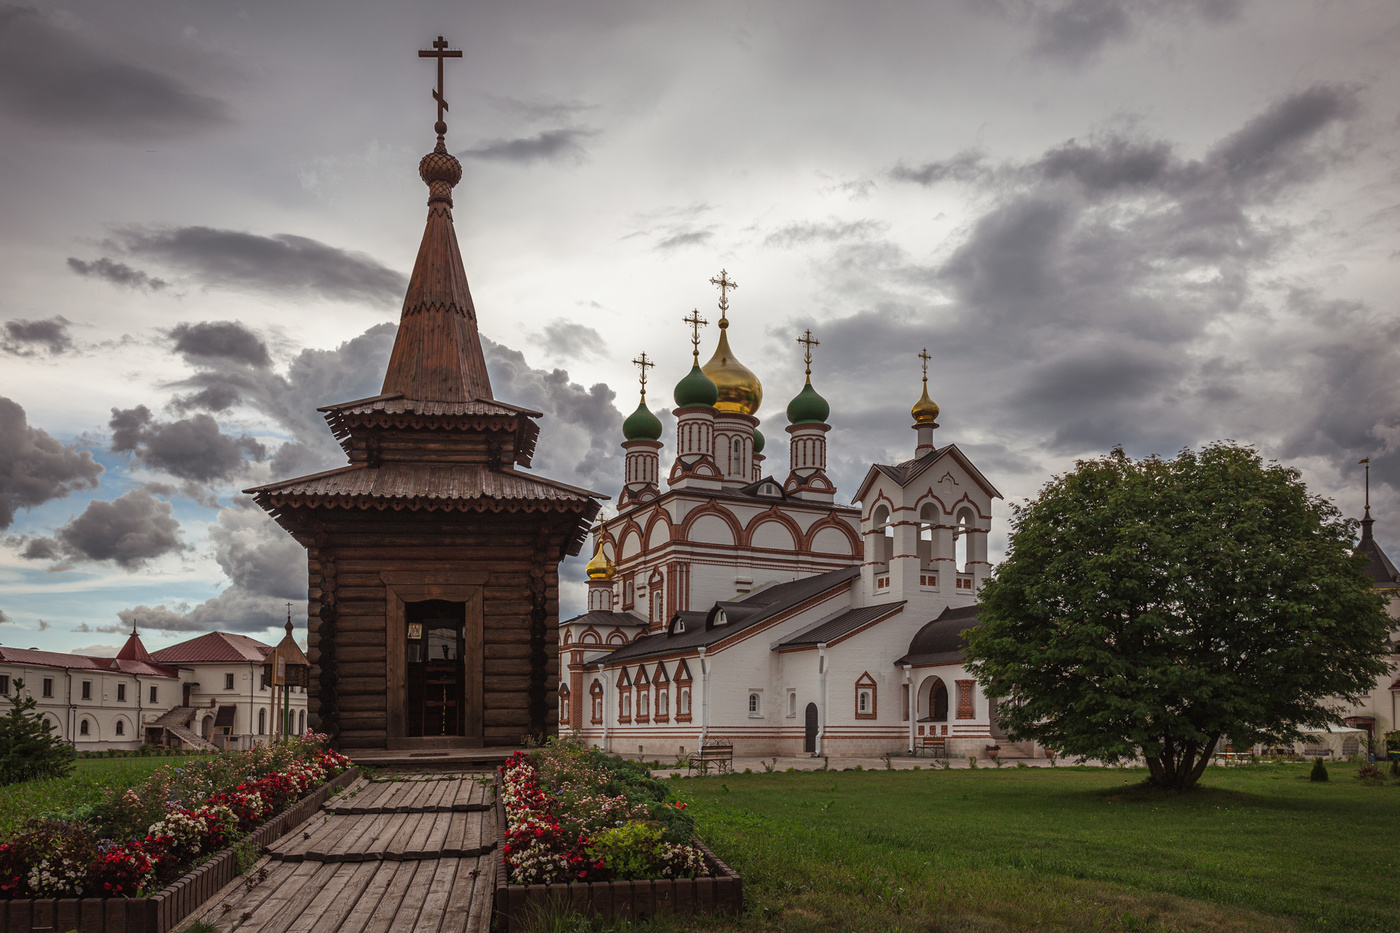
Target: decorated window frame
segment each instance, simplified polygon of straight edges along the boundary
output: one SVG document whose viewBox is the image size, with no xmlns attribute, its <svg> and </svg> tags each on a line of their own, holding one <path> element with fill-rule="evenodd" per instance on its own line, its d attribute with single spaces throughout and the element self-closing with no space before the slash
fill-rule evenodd
<svg viewBox="0 0 1400 933">
<path fill-rule="evenodd" d="M 854 686 L 855 716 L 856 720 L 875 720 L 878 716 L 878 683 L 867 670 L 857 680 Z"/>
</svg>

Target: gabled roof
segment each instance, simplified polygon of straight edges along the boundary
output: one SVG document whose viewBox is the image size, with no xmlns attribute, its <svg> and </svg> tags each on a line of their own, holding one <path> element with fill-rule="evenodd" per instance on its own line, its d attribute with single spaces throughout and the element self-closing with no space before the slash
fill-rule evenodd
<svg viewBox="0 0 1400 933">
<path fill-rule="evenodd" d="M 267 654 L 272 651 L 272 647 L 250 637 L 232 633 L 212 632 L 155 652 L 152 657 L 161 663 L 170 665 L 200 663 L 262 662 Z"/>
<path fill-rule="evenodd" d="M 774 646 L 774 651 L 789 648 L 814 647 L 820 644 L 829 644 L 865 625 L 893 614 L 905 605 L 905 601 L 894 602 L 843 610 L 822 619 L 807 628 L 784 639 Z"/>
<path fill-rule="evenodd" d="M 8 663 L 25 666 L 45 667 L 69 670 L 81 670 L 95 672 L 121 673 L 149 677 L 178 678 L 178 672 L 175 668 L 142 660 L 92 657 L 29 649 L 22 649 L 0 646 L 0 663 Z"/>
<path fill-rule="evenodd" d="M 762 588 L 736 600 L 718 602 L 706 613 L 692 611 L 681 615 L 686 620 L 685 631 L 677 632 L 672 624 L 666 631 L 650 634 L 617 649 L 600 660 L 605 664 L 619 663 L 712 645 L 774 617 L 814 597 L 846 586 L 861 574 L 858 565 Z M 725 624 L 716 624 L 715 619 L 721 609 L 728 620 Z M 703 619 L 703 625 L 693 623 Z"/>
<path fill-rule="evenodd" d="M 905 656 L 894 662 L 896 666 L 907 664 L 916 665 L 951 663 L 960 662 L 965 658 L 964 633 L 979 625 L 977 605 L 957 608 L 948 607 L 935 619 L 924 625 L 915 635 Z"/>
<path fill-rule="evenodd" d="M 950 444 L 917 458 L 894 465 L 878 464 L 872 465 L 852 498 L 853 502 L 862 501 L 867 494 L 872 483 L 881 475 L 887 476 L 903 489 L 944 457 L 951 456 L 992 498 L 1003 498 L 1000 493 L 955 444 Z"/>
<path fill-rule="evenodd" d="M 1400 573 L 1375 540 L 1373 534 L 1374 519 L 1371 518 L 1367 508 L 1361 521 L 1362 529 L 1362 537 L 1356 549 L 1358 553 L 1366 554 L 1370 560 L 1366 570 L 1378 588 L 1389 588 L 1400 587 Z"/>
<path fill-rule="evenodd" d="M 582 614 L 561 622 L 559 626 L 572 625 L 591 625 L 597 627 L 630 626 L 634 627 L 647 624 L 645 620 L 634 613 L 596 610 L 591 610 Z"/>
</svg>

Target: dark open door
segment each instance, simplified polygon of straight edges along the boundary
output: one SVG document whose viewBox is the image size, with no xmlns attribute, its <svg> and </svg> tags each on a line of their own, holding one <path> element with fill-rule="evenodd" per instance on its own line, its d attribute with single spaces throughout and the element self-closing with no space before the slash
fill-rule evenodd
<svg viewBox="0 0 1400 933">
<path fill-rule="evenodd" d="M 441 600 L 429 600 L 405 604 L 406 640 L 405 652 L 406 684 L 405 734 L 411 737 L 464 736 L 465 688 L 464 643 L 466 603 Z"/>
<path fill-rule="evenodd" d="M 182 706 L 190 708 L 191 704 L 192 684 L 187 683 L 183 685 L 182 700 Z"/>
<path fill-rule="evenodd" d="M 805 710 L 805 722 L 804 753 L 815 753 L 818 727 L 818 710 L 815 703 L 809 703 Z"/>
</svg>

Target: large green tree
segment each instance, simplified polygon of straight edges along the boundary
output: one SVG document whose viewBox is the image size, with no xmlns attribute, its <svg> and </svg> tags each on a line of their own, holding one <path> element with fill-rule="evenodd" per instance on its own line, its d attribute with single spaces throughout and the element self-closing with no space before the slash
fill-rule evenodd
<svg viewBox="0 0 1400 933">
<path fill-rule="evenodd" d="M 1171 458 L 1130 459 L 1119 449 L 1049 481 L 1034 500 L 1015 508 L 1008 554 L 980 592 L 980 625 L 969 638 L 969 667 L 998 702 L 997 713 L 1014 738 L 1033 738 L 1064 755 L 1117 760 L 1142 754 L 1155 784 L 1183 790 L 1196 784 L 1222 735 L 1240 744 L 1293 738 L 1301 727 L 1336 722 L 1335 699 L 1364 695 L 1385 667 L 1385 641 L 1391 622 L 1353 546 L 1353 526 L 1327 501 L 1309 494 L 1296 470 L 1263 461 L 1254 450 L 1231 443 L 1218 443 Z"/>
<path fill-rule="evenodd" d="M 25 693 L 23 679 L 15 679 L 12 683 L 12 694 L 9 698 L 10 708 L 6 716 L 0 719 L 0 786 L 37 778 L 66 776 L 73 768 L 74 751 L 59 736 L 54 734 L 52 724 L 36 712 L 37 701 Z"/>
</svg>

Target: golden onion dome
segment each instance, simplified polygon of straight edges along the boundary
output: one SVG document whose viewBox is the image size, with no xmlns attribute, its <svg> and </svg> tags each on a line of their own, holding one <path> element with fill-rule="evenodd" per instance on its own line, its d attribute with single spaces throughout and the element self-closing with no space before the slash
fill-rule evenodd
<svg viewBox="0 0 1400 933">
<path fill-rule="evenodd" d="M 754 416 L 760 406 L 762 399 L 762 386 L 757 376 L 735 358 L 727 339 L 727 321 L 723 319 L 719 320 L 720 333 L 719 341 L 714 356 L 700 369 L 714 383 L 718 391 L 718 399 L 714 404 L 715 409 L 722 412 L 738 412 Z"/>
<path fill-rule="evenodd" d="M 927 383 L 925 379 L 921 397 L 913 406 L 911 410 L 914 419 L 915 425 L 930 425 L 938 428 L 937 419 L 941 409 L 929 396 L 927 390 Z"/>
<path fill-rule="evenodd" d="M 591 581 L 612 581 L 616 569 L 614 563 L 604 554 L 601 537 L 595 554 L 585 567 L 586 574 Z"/>
</svg>

